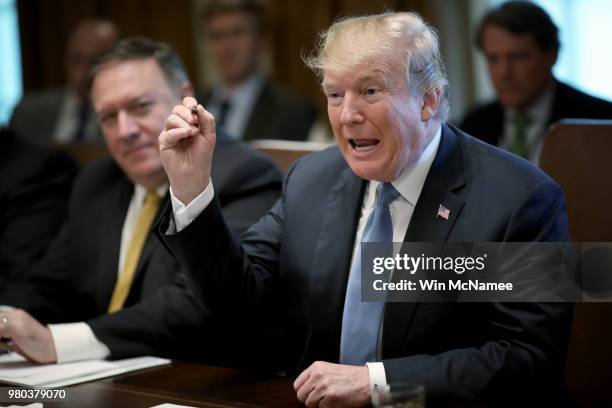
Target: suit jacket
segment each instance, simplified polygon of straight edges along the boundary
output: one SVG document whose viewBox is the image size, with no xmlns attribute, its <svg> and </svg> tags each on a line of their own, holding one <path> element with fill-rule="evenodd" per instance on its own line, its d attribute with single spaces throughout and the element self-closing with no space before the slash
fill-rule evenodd
<svg viewBox="0 0 612 408">
<path fill-rule="evenodd" d="M 53 88 L 55 89 L 42 90 L 26 94 L 15 108 L 11 116 L 9 123 L 9 127 L 13 128 L 25 137 L 40 144 L 47 145 L 54 143 L 53 136 L 59 120 L 64 100 L 68 97 L 69 91 L 65 88 Z M 85 141 L 103 141 L 102 134 L 100 127 L 96 125 L 94 134 L 88 134 Z M 91 108 L 89 120 L 95 120 L 95 114 Z"/>
<path fill-rule="evenodd" d="M 0 298 L 0 303 L 22 307 L 44 323 L 87 321 L 98 338 L 110 348 L 112 357 L 151 353 L 175 356 L 188 351 L 174 343 L 174 322 L 180 322 L 184 330 L 206 326 L 206 311 L 201 308 L 201 303 L 186 289 L 185 278 L 179 272 L 179 266 L 151 232 L 146 239 L 124 309 L 112 315 L 106 314 L 117 276 L 122 228 L 134 186 L 111 159 L 104 159 L 85 169 L 77 181 L 71 198 L 68 218 L 60 235 L 38 267 L 29 272 L 24 280 L 15 285 Z M 281 183 L 281 174 L 270 160 L 241 143 L 219 139 L 216 148 L 212 176 L 223 208 L 233 231 L 241 233 L 270 208 L 279 195 Z"/>
<path fill-rule="evenodd" d="M 556 85 L 555 95 L 548 125 L 566 118 L 605 119 L 612 119 L 612 103 L 586 94 L 559 81 L 555 81 Z M 504 110 L 498 100 L 476 108 L 468 113 L 459 127 L 465 132 L 493 145 L 499 145 L 503 134 L 504 116 Z"/>
<path fill-rule="evenodd" d="M 0 128 L 0 292 L 23 272 L 26 268 L 39 259 L 57 234 L 66 215 L 70 191 L 78 169 L 77 165 L 65 155 L 44 149 L 29 142 L 8 129 Z"/>
<path fill-rule="evenodd" d="M 215 201 L 180 233 L 163 235 L 165 242 L 203 294 L 208 310 L 231 320 L 253 307 L 260 309 L 263 328 L 279 330 L 281 339 L 268 358 L 273 362 L 281 352 L 284 366 L 292 371 L 302 370 L 316 360 L 337 362 L 339 358 L 342 313 L 355 235 L 366 182 L 354 175 L 335 147 L 306 157 L 296 163 L 287 174 L 281 198 L 263 218 L 243 235 L 241 243 L 233 240 Z M 429 400 L 495 398 L 506 401 L 519 389 L 537 390 L 537 394 L 551 398 L 550 388 L 559 388 L 571 316 L 571 305 L 524 303 L 513 304 L 387 303 L 384 314 L 381 360 L 384 364 L 388 382 L 406 381 L 425 385 Z M 567 239 L 567 219 L 561 190 L 552 180 L 527 162 L 444 125 L 440 145 L 403 240 L 416 242 L 531 241 L 561 241 Z M 203 256 L 189 243 L 196 241 L 214 250 L 215 257 Z M 451 211 L 448 221 L 436 216 L 440 202 Z M 172 214 L 163 214 L 159 231 L 164 232 Z"/>
<path fill-rule="evenodd" d="M 302 141 L 307 139 L 310 129 L 316 118 L 316 111 L 309 102 L 268 81 L 265 81 L 244 131 L 243 140 L 248 141 L 256 139 L 278 139 Z M 209 102 L 212 93 L 210 90 L 197 95 L 204 106 Z"/>
</svg>

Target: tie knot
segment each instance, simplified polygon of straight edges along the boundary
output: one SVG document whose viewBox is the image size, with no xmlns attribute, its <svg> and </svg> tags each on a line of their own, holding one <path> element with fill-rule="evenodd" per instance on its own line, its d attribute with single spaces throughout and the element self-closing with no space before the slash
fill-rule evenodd
<svg viewBox="0 0 612 408">
<path fill-rule="evenodd" d="M 147 192 L 145 198 L 144 205 L 155 205 L 159 204 L 160 200 L 160 197 L 154 192 Z"/>
<path fill-rule="evenodd" d="M 524 112 L 516 111 L 514 117 L 514 124 L 516 128 L 524 129 L 530 125 L 533 119 L 530 113 L 528 112 Z"/>
<path fill-rule="evenodd" d="M 399 195 L 399 193 L 391 183 L 385 182 L 380 184 L 377 189 L 377 206 L 388 207 L 390 203 L 394 201 Z"/>
</svg>

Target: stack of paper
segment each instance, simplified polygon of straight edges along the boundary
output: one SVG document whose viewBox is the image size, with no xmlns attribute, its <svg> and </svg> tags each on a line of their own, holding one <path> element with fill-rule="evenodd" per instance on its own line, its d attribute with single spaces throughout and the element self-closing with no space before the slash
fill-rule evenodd
<svg viewBox="0 0 612 408">
<path fill-rule="evenodd" d="M 0 356 L 0 382 L 30 387 L 41 387 L 50 388 L 61 387 L 86 382 L 152 367 L 170 364 L 170 360 L 150 356 L 111 361 L 101 360 L 93 360 L 59 364 L 42 365 L 31 363 L 14 353 Z"/>
</svg>

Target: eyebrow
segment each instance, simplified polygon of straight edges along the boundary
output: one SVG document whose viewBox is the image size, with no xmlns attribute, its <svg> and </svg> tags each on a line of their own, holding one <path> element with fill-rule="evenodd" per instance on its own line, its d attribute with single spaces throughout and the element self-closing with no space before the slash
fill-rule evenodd
<svg viewBox="0 0 612 408">
<path fill-rule="evenodd" d="M 381 70 L 377 70 L 370 72 L 366 73 L 357 78 L 356 84 L 361 87 L 364 83 L 371 82 L 382 82 L 386 86 L 390 86 L 393 84 L 390 80 L 388 75 Z M 333 81 L 323 82 L 320 87 L 324 90 L 338 86 Z"/>
</svg>

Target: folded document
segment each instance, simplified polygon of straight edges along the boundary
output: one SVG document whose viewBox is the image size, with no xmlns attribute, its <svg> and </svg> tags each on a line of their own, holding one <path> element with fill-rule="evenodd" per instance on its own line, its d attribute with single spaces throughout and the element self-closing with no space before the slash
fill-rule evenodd
<svg viewBox="0 0 612 408">
<path fill-rule="evenodd" d="M 29 362 L 15 353 L 0 356 L 0 382 L 29 387 L 39 387 L 50 388 L 61 387 L 91 381 L 147 368 L 170 364 L 171 360 L 147 356 L 112 361 L 100 360 L 92 360 L 58 364 L 41 365 Z"/>
</svg>

